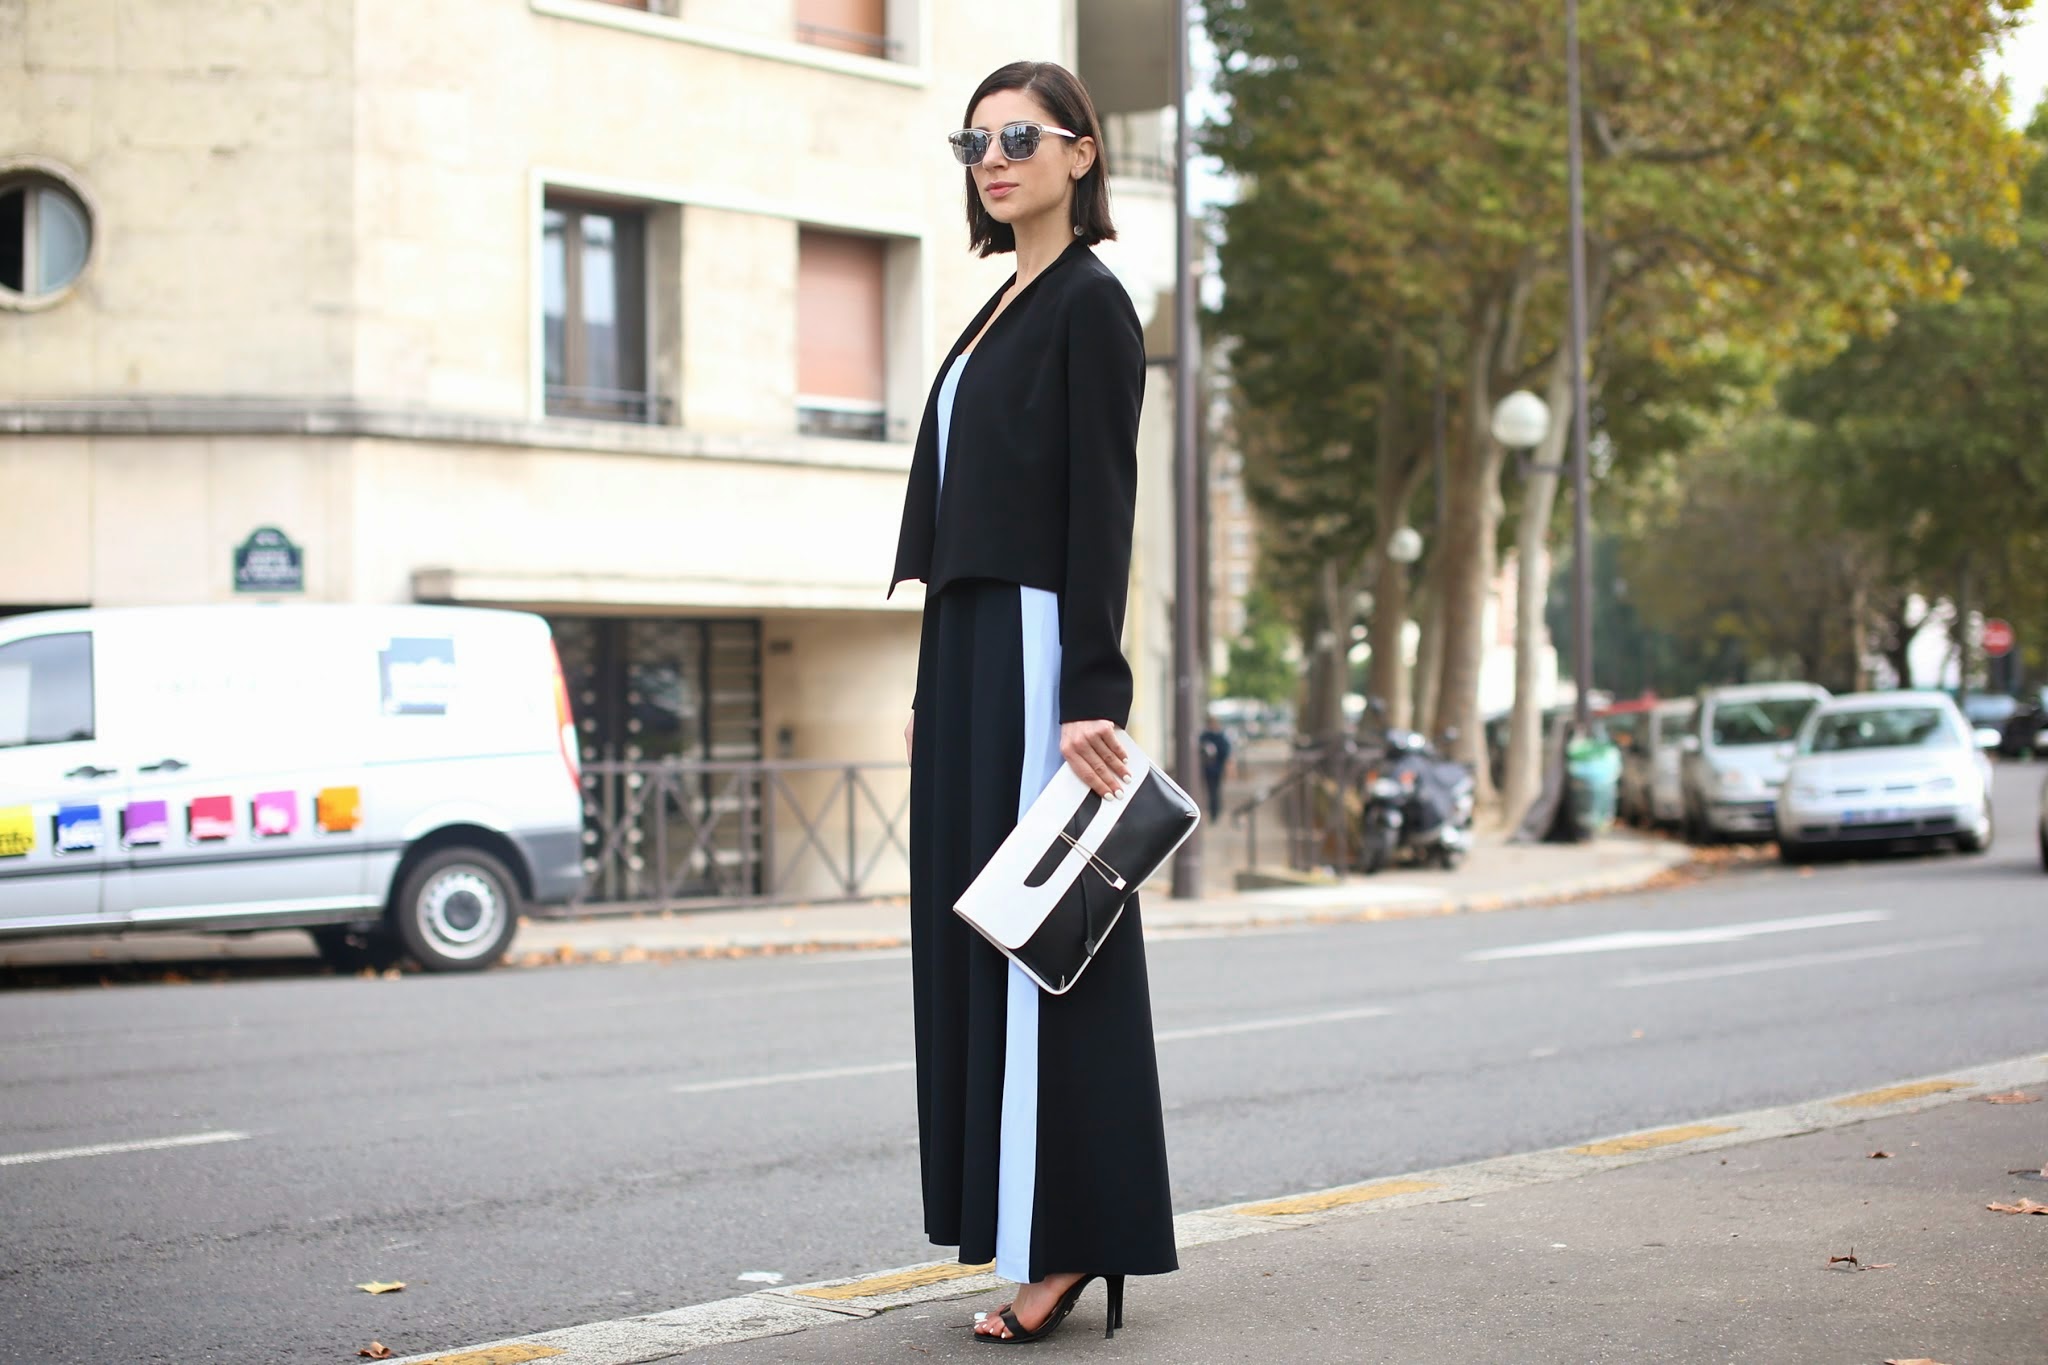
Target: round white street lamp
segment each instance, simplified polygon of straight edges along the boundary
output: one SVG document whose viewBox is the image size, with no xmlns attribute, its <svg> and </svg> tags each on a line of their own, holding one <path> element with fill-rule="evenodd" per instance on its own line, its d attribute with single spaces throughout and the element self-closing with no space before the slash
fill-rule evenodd
<svg viewBox="0 0 2048 1365">
<path fill-rule="evenodd" d="M 1415 563 L 1421 556 L 1423 549 L 1422 536 L 1412 527 L 1404 525 L 1398 528 L 1389 536 L 1386 547 L 1386 553 L 1389 559 L 1398 564 L 1407 565 Z"/>
<path fill-rule="evenodd" d="M 1550 429 L 1551 415 L 1548 403 L 1529 390 L 1518 390 L 1501 398 L 1493 412 L 1491 422 L 1492 435 L 1501 445 L 1512 450 L 1531 450 L 1541 443 Z"/>
</svg>

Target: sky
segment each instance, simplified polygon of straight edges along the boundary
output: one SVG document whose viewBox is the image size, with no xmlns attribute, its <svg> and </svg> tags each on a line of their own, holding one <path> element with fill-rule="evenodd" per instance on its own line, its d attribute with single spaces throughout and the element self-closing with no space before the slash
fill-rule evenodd
<svg viewBox="0 0 2048 1365">
<path fill-rule="evenodd" d="M 2048 84 L 2048 0 L 2037 0 L 2019 31 L 2007 41 L 2002 52 L 1991 62 L 1992 69 L 2006 76 L 2011 84 L 2014 95 L 2011 116 L 2014 126 L 2024 127 Z"/>
</svg>

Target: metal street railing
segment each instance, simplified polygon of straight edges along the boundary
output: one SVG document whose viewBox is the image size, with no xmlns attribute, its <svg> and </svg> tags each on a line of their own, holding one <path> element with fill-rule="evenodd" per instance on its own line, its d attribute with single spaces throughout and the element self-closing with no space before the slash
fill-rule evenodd
<svg viewBox="0 0 2048 1365">
<path fill-rule="evenodd" d="M 586 891 L 568 914 L 601 906 L 607 910 L 691 908 L 855 899 L 908 892 L 909 769 L 905 764 L 783 760 L 707 761 L 675 760 L 659 762 L 596 761 L 584 763 Z"/>
</svg>

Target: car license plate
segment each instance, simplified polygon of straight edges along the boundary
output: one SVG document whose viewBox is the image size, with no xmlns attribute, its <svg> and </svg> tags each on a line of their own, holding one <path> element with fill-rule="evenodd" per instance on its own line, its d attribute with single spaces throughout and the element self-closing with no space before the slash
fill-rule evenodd
<svg viewBox="0 0 2048 1365">
<path fill-rule="evenodd" d="M 1844 825 L 1893 823 L 1905 818 L 1905 812 L 1890 809 L 1870 810 L 1845 812 L 1841 820 Z"/>
</svg>

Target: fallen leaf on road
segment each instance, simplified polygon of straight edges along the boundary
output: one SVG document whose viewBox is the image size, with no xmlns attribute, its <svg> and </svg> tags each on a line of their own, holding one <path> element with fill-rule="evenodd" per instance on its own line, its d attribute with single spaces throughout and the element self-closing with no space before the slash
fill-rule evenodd
<svg viewBox="0 0 2048 1365">
<path fill-rule="evenodd" d="M 2017 1203 L 2009 1204 L 1995 1202 L 1987 1204 L 1987 1210 L 2008 1214 L 2035 1214 L 2048 1215 L 2048 1204 L 2040 1203 L 2028 1198 L 2022 1198 Z"/>
<path fill-rule="evenodd" d="M 380 1342 L 374 1340 L 369 1347 L 360 1349 L 357 1353 L 359 1357 L 381 1360 L 395 1358 L 395 1352 Z"/>
<path fill-rule="evenodd" d="M 2020 1175 L 2048 1179 L 2048 1164 L 2044 1164 L 2038 1171 L 2031 1168 L 2020 1168 L 2008 1170 L 2007 1174 L 2014 1175 Z"/>
<path fill-rule="evenodd" d="M 1868 1154 L 1868 1159 L 1890 1159 L 1892 1154 L 1883 1150 L 1875 1150 Z"/>
<path fill-rule="evenodd" d="M 356 1285 L 358 1289 L 374 1295 L 402 1291 L 407 1286 L 402 1282 L 373 1282 Z"/>
<path fill-rule="evenodd" d="M 1861 1264 L 1856 1256 L 1852 1247 L 1847 1255 L 1837 1256 L 1831 1255 L 1828 1259 L 1828 1265 L 1833 1266 L 1837 1264 L 1845 1263 L 1852 1267 L 1857 1267 Z"/>
<path fill-rule="evenodd" d="M 2010 1104 L 2026 1104 L 2040 1102 L 2041 1097 L 2016 1090 L 2015 1091 L 1979 1096 L 1978 1099 L 1985 1103 L 2005 1105 Z"/>
<path fill-rule="evenodd" d="M 1872 1263 L 1863 1267 L 1863 1269 L 1872 1270 L 1884 1270 L 1896 1268 L 1896 1263 Z"/>
<path fill-rule="evenodd" d="M 1919 1358 L 1903 1358 L 1887 1359 L 1883 1365 L 1942 1365 L 1942 1363 L 1929 1358 L 1921 1357 Z"/>
</svg>

